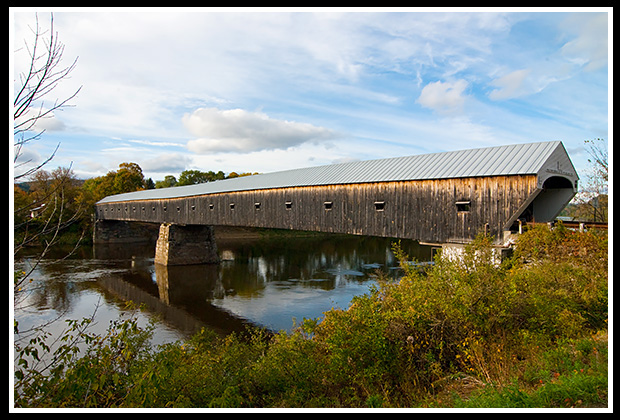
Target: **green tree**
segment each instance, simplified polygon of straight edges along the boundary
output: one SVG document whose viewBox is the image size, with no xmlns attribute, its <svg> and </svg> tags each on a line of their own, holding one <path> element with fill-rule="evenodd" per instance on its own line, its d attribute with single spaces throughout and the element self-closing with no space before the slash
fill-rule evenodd
<svg viewBox="0 0 620 420">
<path fill-rule="evenodd" d="M 113 178 L 109 175 L 98 177 L 86 179 L 82 187 L 82 193 L 86 200 L 92 204 L 93 204 L 106 196 L 113 194 Z"/>
<path fill-rule="evenodd" d="M 114 176 L 114 189 L 116 194 L 117 194 L 141 190 L 145 189 L 145 181 L 142 170 L 138 164 L 134 163 L 121 163 L 118 170 Z"/>
<path fill-rule="evenodd" d="M 155 188 L 166 188 L 175 186 L 177 183 L 177 178 L 172 175 L 166 175 L 163 181 L 156 181 L 155 184 Z"/>
<path fill-rule="evenodd" d="M 177 186 L 187 185 L 191 185 L 219 180 L 222 180 L 227 178 L 222 170 L 217 172 L 211 171 L 204 172 L 197 170 L 184 170 L 180 175 Z"/>
<path fill-rule="evenodd" d="M 82 187 L 89 196 L 89 200 L 93 203 L 109 195 L 119 194 L 141 190 L 145 189 L 146 183 L 141 169 L 139 165 L 135 163 L 120 163 L 118 171 L 110 171 L 105 176 L 87 179 Z"/>
<path fill-rule="evenodd" d="M 180 186 L 187 185 L 191 185 L 208 182 L 212 180 L 207 172 L 202 172 L 198 170 L 184 170 L 180 175 L 177 185 Z"/>
</svg>

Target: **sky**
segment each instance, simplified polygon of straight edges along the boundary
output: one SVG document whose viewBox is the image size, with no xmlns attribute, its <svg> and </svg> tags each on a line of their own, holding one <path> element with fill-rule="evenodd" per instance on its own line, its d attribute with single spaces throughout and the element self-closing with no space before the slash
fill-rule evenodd
<svg viewBox="0 0 620 420">
<path fill-rule="evenodd" d="M 10 72 L 14 91 L 30 59 L 25 45 L 31 43 L 36 13 L 43 28 L 48 28 L 52 11 L 55 31 L 64 45 L 63 64 L 78 59 L 74 71 L 37 105 L 45 108 L 81 89 L 69 105 L 38 124 L 45 131 L 39 140 L 29 143 L 21 157 L 39 163 L 59 148 L 46 170 L 70 166 L 79 179 L 104 175 L 123 162 L 136 162 L 153 181 L 188 170 L 262 173 L 343 162 L 561 139 L 582 180 L 589 164 L 583 141 L 598 138 L 611 142 L 612 84 L 612 8 L 539 9 L 369 9 L 345 8 L 313 9 L 127 8 L 120 9 L 10 8 Z"/>
</svg>

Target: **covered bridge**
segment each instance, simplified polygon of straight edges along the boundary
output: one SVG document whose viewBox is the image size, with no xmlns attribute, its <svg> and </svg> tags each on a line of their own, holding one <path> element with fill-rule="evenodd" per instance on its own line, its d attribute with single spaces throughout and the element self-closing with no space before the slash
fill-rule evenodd
<svg viewBox="0 0 620 420">
<path fill-rule="evenodd" d="M 187 186 L 148 190 L 110 196 L 96 203 L 96 218 L 98 222 L 110 221 L 147 222 L 178 225 L 241 226 L 327 232 L 412 239 L 424 243 L 467 243 L 483 230 L 494 236 L 498 245 L 503 242 L 505 233 L 516 228 L 520 219 L 526 222 L 545 222 L 554 220 L 577 192 L 578 176 L 562 143 L 557 141 L 502 146 L 337 164 L 282 171 Z"/>
</svg>

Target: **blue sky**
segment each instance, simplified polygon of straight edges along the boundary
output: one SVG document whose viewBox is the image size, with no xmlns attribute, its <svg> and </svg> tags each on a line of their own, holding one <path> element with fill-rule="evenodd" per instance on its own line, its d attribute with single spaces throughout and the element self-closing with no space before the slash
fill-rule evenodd
<svg viewBox="0 0 620 420">
<path fill-rule="evenodd" d="M 14 81 L 27 63 L 23 40 L 30 40 L 36 11 L 42 26 L 47 27 L 51 10 L 67 64 L 77 57 L 77 67 L 41 106 L 45 107 L 82 87 L 73 104 L 42 123 L 46 130 L 40 141 L 30 144 L 24 156 L 41 161 L 60 143 L 60 148 L 47 170 L 70 165 L 80 178 L 103 175 L 123 162 L 138 162 L 146 176 L 156 180 L 191 169 L 231 172 L 264 172 L 350 161 L 539 141 L 562 140 L 583 179 L 587 165 L 584 140 L 597 138 L 610 139 L 610 94 L 611 8 L 605 9 L 437 9 L 174 9 L 11 9 L 12 36 L 10 46 Z"/>
</svg>

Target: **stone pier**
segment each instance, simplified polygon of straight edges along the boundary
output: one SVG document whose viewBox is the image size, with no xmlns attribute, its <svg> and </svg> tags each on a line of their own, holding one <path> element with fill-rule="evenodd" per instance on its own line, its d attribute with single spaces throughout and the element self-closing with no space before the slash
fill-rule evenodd
<svg viewBox="0 0 620 420">
<path fill-rule="evenodd" d="M 219 257 L 216 245 L 213 226 L 197 225 L 181 225 L 164 223 L 160 225 L 159 234 L 157 241 L 155 257 L 155 263 L 169 266 L 176 265 L 207 264 L 214 264 L 219 263 Z"/>
</svg>

